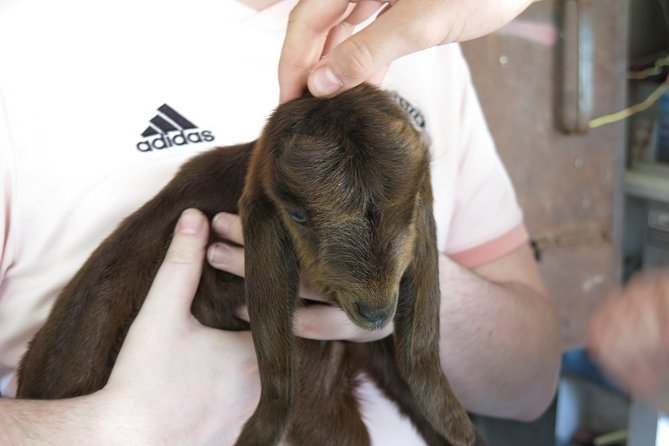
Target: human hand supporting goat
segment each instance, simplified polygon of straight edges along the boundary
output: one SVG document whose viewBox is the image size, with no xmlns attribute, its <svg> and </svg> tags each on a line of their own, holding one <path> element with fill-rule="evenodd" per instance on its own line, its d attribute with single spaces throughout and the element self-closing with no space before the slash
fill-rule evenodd
<svg viewBox="0 0 669 446">
<path fill-rule="evenodd" d="M 165 259 L 154 280 L 147 297 L 129 331 L 107 384 L 100 390 L 89 395 L 49 401 L 0 399 L 0 444 L 43 445 L 95 444 L 102 446 L 124 444 L 205 444 L 214 439 L 221 446 L 233 446 L 244 423 L 256 407 L 261 392 L 257 364 L 250 331 L 222 331 L 204 326 L 191 315 L 190 308 L 201 273 L 210 228 L 204 215 L 197 210 L 186 210 L 179 221 Z"/>
<path fill-rule="evenodd" d="M 393 322 L 379 330 L 365 330 L 354 324 L 340 307 L 327 303 L 325 298 L 310 283 L 307 277 L 301 277 L 299 292 L 299 296 L 303 299 L 322 303 L 322 305 L 311 305 L 299 307 L 296 311 L 296 317 L 294 331 L 297 336 L 307 339 L 318 340 L 343 340 L 357 342 L 370 342 L 381 339 L 391 334 L 393 330 Z M 244 244 L 241 221 L 238 215 L 226 213 L 218 213 L 212 221 L 212 228 L 218 237 L 232 243 L 220 242 L 215 242 L 208 248 L 207 257 L 210 264 L 214 267 L 244 278 Z M 238 315 L 245 320 L 249 320 L 247 309 L 245 305 L 239 311 Z"/>
</svg>

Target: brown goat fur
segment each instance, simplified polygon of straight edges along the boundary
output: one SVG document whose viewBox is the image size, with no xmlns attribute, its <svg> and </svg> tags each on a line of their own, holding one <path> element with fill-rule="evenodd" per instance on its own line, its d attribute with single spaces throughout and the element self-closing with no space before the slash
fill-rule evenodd
<svg viewBox="0 0 669 446">
<path fill-rule="evenodd" d="M 55 399 L 92 393 L 105 385 L 124 338 L 147 293 L 170 240 L 178 216 L 185 208 L 198 208 L 211 217 L 219 210 L 241 214 L 245 241 L 246 281 L 206 265 L 191 310 L 204 325 L 227 330 L 247 330 L 250 325 L 234 316 L 236 307 L 247 302 L 262 384 L 260 403 L 236 442 L 241 446 L 270 446 L 284 438 L 297 445 L 365 446 L 371 443 L 354 396 L 360 372 L 369 375 L 389 398 L 412 420 L 429 445 L 472 445 L 478 440 L 468 416 L 451 391 L 439 362 L 439 281 L 428 150 L 422 138 L 390 96 L 367 85 L 328 99 L 305 97 L 278 107 L 257 142 L 215 149 L 190 160 L 157 196 L 125 220 L 98 248 L 61 293 L 46 323 L 33 339 L 19 369 L 19 398 Z M 356 324 L 366 329 L 379 329 L 394 320 L 394 335 L 372 343 L 318 342 L 294 337 L 292 323 L 297 300 L 298 269 Z"/>
</svg>

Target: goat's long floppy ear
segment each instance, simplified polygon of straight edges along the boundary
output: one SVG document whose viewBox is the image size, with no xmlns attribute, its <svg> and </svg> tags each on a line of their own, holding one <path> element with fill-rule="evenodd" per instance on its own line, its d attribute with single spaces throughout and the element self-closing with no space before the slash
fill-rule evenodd
<svg viewBox="0 0 669 446">
<path fill-rule="evenodd" d="M 258 187 L 255 192 L 244 197 L 242 204 L 242 219 L 245 243 L 245 290 L 251 327 L 259 366 L 262 391 L 259 404 L 255 412 L 245 425 L 236 445 L 241 446 L 277 444 L 285 431 L 295 390 L 295 344 L 292 332 L 292 321 L 298 284 L 298 274 L 293 246 L 282 224 L 274 206 Z"/>
<path fill-rule="evenodd" d="M 452 392 L 440 365 L 439 352 L 439 325 L 440 297 L 438 263 L 438 253 L 436 243 L 436 231 L 432 208 L 432 193 L 429 175 L 426 175 L 419 194 L 416 224 L 417 232 L 415 256 L 401 282 L 398 308 L 395 320 L 395 337 L 397 364 L 403 378 L 407 383 L 423 414 L 433 427 L 452 444 L 458 446 L 473 445 L 475 440 L 475 431 L 465 410 Z"/>
</svg>

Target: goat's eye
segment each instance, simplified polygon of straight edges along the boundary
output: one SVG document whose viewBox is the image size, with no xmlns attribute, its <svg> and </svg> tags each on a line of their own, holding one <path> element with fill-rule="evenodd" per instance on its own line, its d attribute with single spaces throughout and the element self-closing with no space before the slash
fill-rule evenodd
<svg viewBox="0 0 669 446">
<path fill-rule="evenodd" d="M 306 223 L 306 218 L 303 213 L 300 212 L 296 210 L 288 210 L 288 213 L 292 219 L 296 222 L 300 224 L 302 224 Z"/>
</svg>

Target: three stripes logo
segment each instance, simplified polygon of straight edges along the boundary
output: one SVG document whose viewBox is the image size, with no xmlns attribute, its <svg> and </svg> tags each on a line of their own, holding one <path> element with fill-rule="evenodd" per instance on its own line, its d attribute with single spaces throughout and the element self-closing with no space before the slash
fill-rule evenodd
<svg viewBox="0 0 669 446">
<path fill-rule="evenodd" d="M 181 146 L 194 143 L 208 142 L 212 141 L 216 138 L 211 131 L 207 130 L 200 131 L 197 126 L 166 104 L 164 104 L 158 108 L 158 113 L 149 121 L 149 125 L 141 135 L 144 139 L 136 144 L 137 149 L 142 152 L 150 152 L 154 150 L 160 150 L 176 146 Z"/>
</svg>

